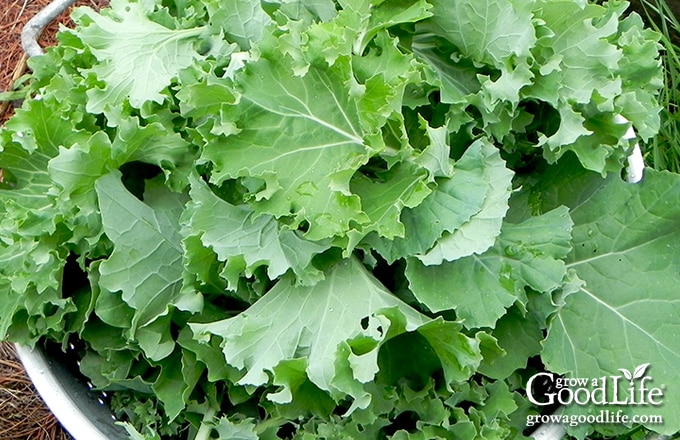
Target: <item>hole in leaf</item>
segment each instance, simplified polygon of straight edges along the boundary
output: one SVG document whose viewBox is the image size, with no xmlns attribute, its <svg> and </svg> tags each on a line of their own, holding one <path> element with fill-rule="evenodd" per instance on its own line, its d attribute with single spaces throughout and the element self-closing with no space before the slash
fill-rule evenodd
<svg viewBox="0 0 680 440">
<path fill-rule="evenodd" d="M 308 231 L 310 226 L 309 222 L 306 220 L 302 220 L 299 225 L 298 228 L 298 230 L 304 233 Z"/>
<path fill-rule="evenodd" d="M 366 317 L 362 318 L 360 323 L 363 330 L 367 330 L 368 329 L 369 321 L 369 317 Z"/>
</svg>

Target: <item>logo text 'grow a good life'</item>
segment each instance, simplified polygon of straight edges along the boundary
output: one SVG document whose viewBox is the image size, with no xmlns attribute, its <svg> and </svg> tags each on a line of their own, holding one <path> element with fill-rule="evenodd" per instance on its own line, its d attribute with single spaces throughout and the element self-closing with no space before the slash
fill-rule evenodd
<svg viewBox="0 0 680 440">
<path fill-rule="evenodd" d="M 528 400 L 535 405 L 544 406 L 555 404 L 568 405 L 572 404 L 585 405 L 615 405 L 656 406 L 661 405 L 664 395 L 664 386 L 658 387 L 652 387 L 653 378 L 645 374 L 650 363 L 637 366 L 632 372 L 626 369 L 619 369 L 623 375 L 613 375 L 596 378 L 570 378 L 560 377 L 548 372 L 540 372 L 529 378 L 526 388 Z"/>
</svg>

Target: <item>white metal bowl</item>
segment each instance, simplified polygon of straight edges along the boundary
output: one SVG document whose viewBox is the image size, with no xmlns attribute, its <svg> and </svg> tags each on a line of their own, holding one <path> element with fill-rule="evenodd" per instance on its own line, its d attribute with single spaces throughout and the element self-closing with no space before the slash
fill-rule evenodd
<svg viewBox="0 0 680 440">
<path fill-rule="evenodd" d="M 36 389 L 50 410 L 61 424 L 71 435 L 76 440 L 125 440 L 130 439 L 124 428 L 115 424 L 115 420 L 111 412 L 96 393 L 89 390 L 87 384 L 66 367 L 60 359 L 47 353 L 40 346 L 34 349 L 16 344 L 17 354 Z"/>
</svg>

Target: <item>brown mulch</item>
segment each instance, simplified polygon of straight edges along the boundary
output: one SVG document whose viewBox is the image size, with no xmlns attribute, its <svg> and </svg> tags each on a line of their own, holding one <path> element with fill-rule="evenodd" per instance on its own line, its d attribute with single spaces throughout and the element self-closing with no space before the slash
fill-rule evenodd
<svg viewBox="0 0 680 440">
<path fill-rule="evenodd" d="M 26 57 L 21 46 L 20 39 L 21 31 L 26 22 L 47 5 L 52 0 L 0 0 L 2 7 L 0 11 L 0 91 L 9 91 L 13 89 L 13 85 L 26 71 Z M 55 36 L 60 25 L 72 26 L 73 24 L 69 17 L 73 8 L 77 6 L 88 6 L 96 10 L 109 5 L 109 0 L 77 0 L 74 5 L 67 10 L 56 20 L 46 27 L 39 40 L 42 47 L 46 47 L 55 44 L 56 40 Z M 0 123 L 6 120 L 12 113 L 12 106 L 7 103 L 0 103 Z M 6 1 L 10 5 L 5 5 Z"/>
<path fill-rule="evenodd" d="M 72 440 L 71 436 L 66 433 L 35 391 L 20 362 L 17 358 L 12 345 L 7 343 L 0 343 L 0 440 Z M 20 41 L 21 30 L 26 22 L 52 0 L 0 0 L 1 5 L 0 14 L 0 92 L 12 90 L 14 84 L 26 71 L 26 59 Z M 61 17 L 46 28 L 39 41 L 42 47 L 46 47 L 55 44 L 55 36 L 60 24 L 69 26 L 73 24 L 69 17 L 72 6 Z M 78 0 L 74 6 L 89 6 L 97 10 L 107 5 L 109 0 Z M 0 102 L 0 125 L 12 114 L 13 108 L 9 102 Z"/>
<path fill-rule="evenodd" d="M 61 427 L 58 422 L 44 404 L 34 389 L 30 380 L 26 375 L 22 365 L 17 358 L 12 345 L 7 343 L 0 343 L 0 438 L 4 440 L 70 440 L 71 438 Z"/>
</svg>

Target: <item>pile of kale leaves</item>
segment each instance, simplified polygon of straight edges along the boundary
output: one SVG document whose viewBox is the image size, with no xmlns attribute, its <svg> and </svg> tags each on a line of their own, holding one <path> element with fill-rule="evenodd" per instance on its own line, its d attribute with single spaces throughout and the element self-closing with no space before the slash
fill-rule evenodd
<svg viewBox="0 0 680 440">
<path fill-rule="evenodd" d="M 62 29 L 57 46 L 30 60 L 29 98 L 0 132 L 0 337 L 32 346 L 43 339 L 80 347 L 81 370 L 97 388 L 113 392 L 111 405 L 134 439 L 331 439 L 480 439 L 521 438 L 528 416 L 543 410 L 526 400 L 526 379 L 541 369 L 573 377 L 599 378 L 647 363 L 655 386 L 664 386 L 664 405 L 619 407 L 629 414 L 661 414 L 666 424 L 647 427 L 667 434 L 680 430 L 680 337 L 680 176 L 648 170 L 641 184 L 626 184 L 621 177 L 634 142 L 652 138 L 659 127 L 657 95 L 662 84 L 658 39 L 620 0 L 598 5 L 581 0 L 115 0 L 101 14 L 84 7 L 74 11 L 75 30 Z M 581 426 L 572 432 L 580 438 L 593 429 L 622 433 L 631 426 Z M 571 412 L 599 411 L 603 408 L 572 405 Z M 640 139 L 623 136 L 632 127 Z"/>
</svg>

